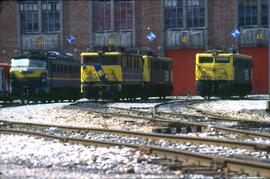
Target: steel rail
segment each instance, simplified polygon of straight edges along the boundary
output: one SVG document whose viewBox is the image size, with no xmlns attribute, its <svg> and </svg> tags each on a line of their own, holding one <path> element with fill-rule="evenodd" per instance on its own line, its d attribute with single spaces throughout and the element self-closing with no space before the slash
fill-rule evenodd
<svg viewBox="0 0 270 179">
<path fill-rule="evenodd" d="M 143 119 L 150 120 L 153 118 L 151 117 L 147 117 L 141 116 L 142 113 L 142 115 L 147 115 L 152 116 L 152 113 L 144 111 L 140 111 L 131 109 L 122 108 L 116 107 L 118 108 L 113 107 L 109 107 L 105 108 L 108 110 L 113 109 L 119 110 L 121 109 L 123 111 L 131 112 L 135 112 L 139 114 L 140 114 L 140 115 L 140 116 L 133 115 L 121 113 L 113 112 L 103 111 L 103 109 L 99 110 L 92 109 L 85 107 L 78 106 L 72 105 L 70 106 L 78 109 L 82 109 L 87 111 L 92 112 L 98 113 L 111 115 L 114 116 L 120 116 L 122 117 L 137 118 L 135 119 L 139 118 Z"/>
<path fill-rule="evenodd" d="M 136 115 L 126 114 L 121 113 L 111 112 L 106 111 L 106 115 L 107 114 L 115 116 L 120 116 L 134 118 L 139 118 L 149 120 L 157 120 L 154 118 L 161 119 L 166 119 L 161 115 L 172 115 L 187 118 L 196 118 L 200 119 L 207 116 L 208 120 L 215 120 L 219 121 L 221 120 L 229 122 L 227 121 L 241 122 L 239 123 L 245 122 L 249 122 L 264 125 L 269 125 L 270 127 L 270 121 L 263 121 L 253 120 L 247 119 L 247 120 L 232 118 L 227 118 L 222 116 L 218 117 L 219 116 L 214 117 L 209 115 L 205 112 L 204 116 L 184 114 L 178 113 L 163 112 L 157 110 L 157 106 L 160 106 L 174 103 L 179 102 L 174 100 L 175 101 L 166 102 L 155 106 L 152 111 L 149 112 L 131 109 L 122 108 L 118 107 L 113 107 L 102 106 L 104 109 L 104 107 L 108 110 L 113 109 L 125 111 L 132 113 L 136 113 L 140 115 Z M 104 111 L 100 111 L 87 108 L 83 107 L 77 106 L 72 105 L 72 106 L 89 111 L 99 113 L 104 113 Z M 190 102 L 192 103 L 204 101 L 205 100 L 197 100 Z M 181 102 L 188 102 L 192 100 L 187 100 L 189 101 L 180 101 Z M 148 115 L 149 117 L 144 117 Z M 193 122 L 191 123 L 195 123 L 197 122 Z M 168 121 L 165 122 L 169 122 L 169 119 Z M 188 105 L 190 104 L 189 102 Z"/>
<path fill-rule="evenodd" d="M 251 150 L 255 151 L 257 150 L 261 150 L 265 151 L 270 152 L 270 145 L 264 144 L 259 144 L 247 142 L 227 140 L 223 139 L 215 139 L 198 137 L 184 136 L 180 136 L 165 134 L 148 133 L 142 132 L 136 132 L 124 130 L 108 129 L 95 128 L 77 127 L 70 126 L 54 125 L 46 124 L 28 123 L 20 122 L 6 121 L 0 120 L 0 128 L 4 127 L 9 125 L 15 128 L 17 126 L 16 125 L 33 127 L 38 128 L 55 128 L 63 130 L 83 132 L 90 132 L 114 134 L 122 136 L 135 137 L 140 139 L 153 140 L 166 140 L 170 142 L 186 144 L 187 143 L 191 143 L 201 145 L 201 144 L 219 146 L 234 148 L 239 148 Z"/>
<path fill-rule="evenodd" d="M 123 146 L 139 150 L 145 154 L 154 155 L 172 160 L 173 161 L 179 161 L 185 164 L 189 164 L 197 166 L 201 166 L 205 167 L 206 166 L 210 167 L 215 170 L 221 169 L 227 172 L 227 173 L 232 172 L 236 172 L 240 174 L 246 174 L 251 176 L 264 177 L 270 177 L 270 164 L 263 163 L 259 162 L 249 161 L 238 159 L 232 159 L 224 157 L 219 157 L 213 156 L 206 154 L 202 154 L 191 152 L 177 150 L 169 149 L 159 147 L 141 146 L 143 145 L 130 144 L 114 142 L 109 142 L 94 140 L 90 140 L 75 138 L 62 137 L 45 134 L 41 133 L 24 131 L 18 130 L 14 130 L 0 129 L 0 132 L 4 134 L 14 134 L 34 136 L 39 137 L 50 140 L 58 140 L 61 142 L 65 142 L 73 144 L 81 144 L 89 146 L 90 145 L 106 147 L 117 146 Z"/>
<path fill-rule="evenodd" d="M 270 138 L 270 134 L 254 132 L 253 131 L 249 131 L 237 129 L 227 128 L 229 127 L 223 127 L 211 125 L 203 124 L 196 122 L 187 122 L 175 121 L 171 121 L 170 119 L 159 117 L 155 118 L 156 121 L 165 122 L 178 123 L 183 125 L 196 126 L 201 127 L 202 129 L 202 131 L 207 131 L 211 130 L 222 131 L 227 133 L 231 133 L 248 137 L 257 137 L 262 138 L 266 140 L 269 140 Z"/>
<path fill-rule="evenodd" d="M 227 132 L 232 133 L 239 135 L 251 137 L 259 137 L 268 140 L 270 139 L 270 134 L 261 133 L 249 131 L 238 129 L 234 129 L 226 127 L 222 127 L 218 126 L 205 124 L 198 122 L 186 122 L 177 120 L 177 121 L 172 119 L 166 118 L 156 115 L 153 112 L 152 117 L 145 117 L 132 115 L 120 113 L 108 112 L 101 111 L 90 109 L 85 107 L 75 106 L 72 105 L 72 107 L 73 107 L 91 112 L 97 113 L 106 114 L 114 116 L 126 117 L 131 118 L 148 120 L 150 122 L 155 122 L 155 121 L 168 124 L 174 123 L 174 124 L 178 123 L 177 124 L 188 126 L 197 126 L 203 129 L 203 131 L 207 130 L 212 129 L 219 131 Z M 124 109 L 127 110 L 129 109 Z"/>
<path fill-rule="evenodd" d="M 195 104 L 196 104 L 206 101 L 204 100 L 193 100 L 184 106 L 186 107 L 186 108 L 195 110 L 198 113 L 203 115 L 193 115 L 187 114 L 175 113 L 159 111 L 158 110 L 157 108 L 161 106 L 169 104 L 177 103 L 180 101 L 172 101 L 169 103 L 165 103 L 159 104 L 155 106 L 155 114 L 164 115 L 170 115 L 183 117 L 190 118 L 198 118 L 207 117 L 209 121 L 210 120 L 222 120 L 226 121 L 243 122 L 259 123 L 263 124 L 270 125 L 270 121 L 263 120 L 259 120 L 245 119 L 236 118 L 228 117 L 221 116 L 207 111 L 203 111 L 193 106 Z M 210 100 L 213 101 L 218 101 L 216 100 Z M 186 100 L 185 102 L 187 102 Z"/>
<path fill-rule="evenodd" d="M 197 111 L 197 112 L 201 114 L 205 117 L 208 117 L 208 119 L 213 120 L 223 120 L 230 121 L 241 122 L 245 122 L 258 123 L 263 124 L 270 125 L 270 121 L 262 120 L 243 119 L 238 118 L 228 117 L 221 116 L 217 114 L 207 111 L 203 111 L 193 106 L 195 104 L 197 104 L 201 102 L 202 101 L 194 101 L 186 105 L 186 107 Z"/>
</svg>

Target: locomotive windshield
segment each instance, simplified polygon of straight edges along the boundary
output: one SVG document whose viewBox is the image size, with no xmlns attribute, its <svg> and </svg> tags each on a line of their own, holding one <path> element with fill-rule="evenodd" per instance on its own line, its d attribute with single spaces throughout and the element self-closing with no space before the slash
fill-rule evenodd
<svg viewBox="0 0 270 179">
<path fill-rule="evenodd" d="M 215 60 L 216 63 L 229 63 L 230 62 L 230 58 L 226 57 L 216 57 Z"/>
<path fill-rule="evenodd" d="M 211 57 L 200 57 L 199 59 L 199 63 L 213 63 L 213 58 Z"/>
<path fill-rule="evenodd" d="M 39 69 L 46 69 L 47 62 L 46 64 L 46 62 L 41 60 L 25 59 L 12 59 L 11 62 L 11 69 Z"/>
<path fill-rule="evenodd" d="M 95 64 L 110 65 L 114 65 L 118 63 L 118 58 L 119 60 L 118 56 L 86 56 L 82 57 L 84 58 L 84 64 L 87 64 L 91 65 Z"/>
</svg>

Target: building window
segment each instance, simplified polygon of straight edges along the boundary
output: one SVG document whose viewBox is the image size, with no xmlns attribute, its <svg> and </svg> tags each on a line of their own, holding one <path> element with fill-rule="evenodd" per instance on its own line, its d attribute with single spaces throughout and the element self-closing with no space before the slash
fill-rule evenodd
<svg viewBox="0 0 270 179">
<path fill-rule="evenodd" d="M 189 28 L 204 27 L 205 7 L 205 1 L 203 0 L 188 0 L 187 3 L 187 27 Z"/>
<path fill-rule="evenodd" d="M 20 2 L 20 13 L 21 31 L 24 32 L 38 32 L 39 28 L 38 15 L 38 5 L 37 1 L 31 0 L 27 1 L 24 1 Z"/>
<path fill-rule="evenodd" d="M 165 0 L 165 24 L 166 28 L 197 28 L 204 27 L 205 25 L 205 0 Z"/>
<path fill-rule="evenodd" d="M 94 29 L 99 30 L 107 30 L 111 29 L 111 7 L 110 0 L 94 0 L 93 3 L 93 15 L 94 25 Z"/>
<path fill-rule="evenodd" d="M 268 8 L 269 6 L 268 5 L 269 1 L 267 0 L 261 0 L 261 22 L 262 26 L 268 26 L 268 11 L 269 13 Z"/>
<path fill-rule="evenodd" d="M 60 29 L 60 7 L 59 0 L 50 0 L 48 1 L 42 1 L 42 31 L 47 32 L 55 31 L 59 31 Z"/>
<path fill-rule="evenodd" d="M 183 26 L 183 0 L 165 0 L 165 24 L 166 28 L 182 28 Z"/>
<path fill-rule="evenodd" d="M 268 13 L 268 0 L 239 0 L 238 10 L 239 14 L 238 13 L 239 19 L 239 25 L 243 27 L 256 26 L 256 27 L 261 26 L 267 26 L 268 22 L 268 17 L 267 19 Z"/>
<path fill-rule="evenodd" d="M 258 25 L 257 17 L 258 13 L 257 0 L 240 0 L 239 3 L 239 25 L 242 26 L 251 26 Z"/>
<path fill-rule="evenodd" d="M 133 28 L 133 1 L 135 0 L 93 0 L 93 13 L 94 31 L 118 30 L 128 30 Z"/>
<path fill-rule="evenodd" d="M 121 1 L 116 1 L 115 4 L 115 29 L 119 30 L 122 29 L 132 29 L 132 1 L 130 0 L 123 0 Z"/>
<path fill-rule="evenodd" d="M 59 31 L 60 29 L 60 5 L 59 0 L 44 0 L 40 1 L 36 0 L 21 0 L 20 2 L 19 0 L 20 10 L 20 14 L 21 32 L 25 33 L 32 32 L 48 32 Z"/>
</svg>

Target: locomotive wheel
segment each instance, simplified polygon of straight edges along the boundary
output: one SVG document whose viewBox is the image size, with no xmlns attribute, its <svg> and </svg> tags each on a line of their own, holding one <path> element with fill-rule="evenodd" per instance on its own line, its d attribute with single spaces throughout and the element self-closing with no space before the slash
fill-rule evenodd
<svg viewBox="0 0 270 179">
<path fill-rule="evenodd" d="M 226 100 L 227 99 L 231 99 L 231 96 L 222 96 L 219 98 Z"/>
<path fill-rule="evenodd" d="M 21 103 L 24 105 L 25 104 L 29 104 L 31 102 L 29 100 L 25 99 L 21 99 Z"/>
<path fill-rule="evenodd" d="M 114 102 L 119 102 L 120 100 L 120 98 L 118 97 L 113 97 L 112 100 Z"/>
<path fill-rule="evenodd" d="M 210 97 L 212 96 L 204 96 L 202 97 L 206 100 L 210 100 Z"/>
<path fill-rule="evenodd" d="M 142 96 L 142 100 L 148 100 L 150 98 L 148 96 L 144 96 L 143 98 Z"/>
</svg>

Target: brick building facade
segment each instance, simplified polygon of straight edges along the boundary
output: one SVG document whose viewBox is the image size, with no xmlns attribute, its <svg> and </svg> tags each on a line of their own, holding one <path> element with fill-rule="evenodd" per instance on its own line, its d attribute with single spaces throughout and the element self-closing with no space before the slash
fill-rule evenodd
<svg viewBox="0 0 270 179">
<path fill-rule="evenodd" d="M 236 47 L 242 52 L 252 55 L 255 62 L 253 82 L 254 86 L 253 93 L 266 93 L 268 88 L 267 80 L 268 64 L 268 37 L 267 33 L 268 27 L 267 22 L 268 0 L 205 0 L 123 0 L 119 1 L 109 0 L 28 0 L 23 1 L 11 0 L 9 1 L 0 1 L 0 62 L 9 62 L 10 57 L 20 54 L 24 50 L 35 48 L 41 49 L 62 50 L 70 52 L 74 54 L 78 57 L 81 51 L 85 51 L 96 45 L 110 44 L 119 45 L 130 47 L 149 48 L 159 53 L 173 58 L 174 66 L 174 95 L 185 95 L 189 92 L 195 93 L 194 60 L 195 54 L 209 48 Z M 242 35 L 236 39 L 232 38 L 231 31 L 238 28 Z M 157 36 L 153 41 L 147 40 L 147 33 L 152 32 Z M 72 43 L 68 43 L 67 38 L 71 36 L 75 38 Z"/>
<path fill-rule="evenodd" d="M 20 41 L 18 37 L 18 25 L 16 13 L 17 9 L 17 5 L 15 0 L 10 0 L 12 1 L 1 1 L 0 4 L 0 62 L 7 62 L 9 61 L 9 57 L 15 55 L 19 53 Z"/>
</svg>

